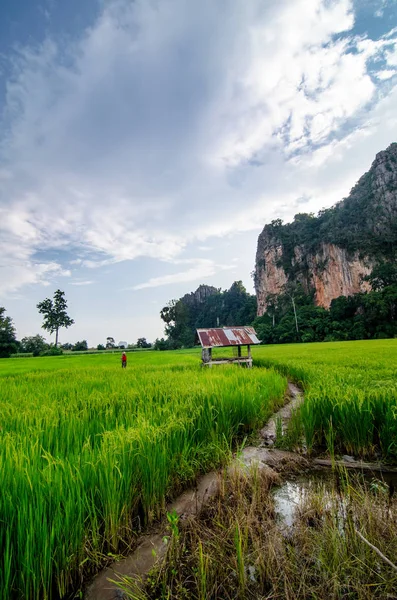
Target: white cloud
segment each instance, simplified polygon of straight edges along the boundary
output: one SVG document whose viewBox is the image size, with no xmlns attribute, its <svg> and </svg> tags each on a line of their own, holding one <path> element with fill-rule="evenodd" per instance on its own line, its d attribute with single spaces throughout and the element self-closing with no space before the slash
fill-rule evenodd
<svg viewBox="0 0 397 600">
<path fill-rule="evenodd" d="M 374 16 L 377 18 L 382 18 L 384 15 L 385 10 L 389 2 L 389 0 L 378 0 L 378 5 L 375 9 Z M 394 0 L 390 0 L 392 1 Z"/>
<path fill-rule="evenodd" d="M 147 282 L 140 283 L 132 287 L 133 290 L 138 290 L 148 288 L 152 288 L 167 285 L 180 283 L 201 281 L 216 274 L 218 271 L 232 269 L 233 265 L 220 265 L 209 259 L 188 259 L 184 260 L 173 261 L 177 264 L 193 264 L 193 266 L 186 270 L 162 276 L 150 278 Z"/>
<path fill-rule="evenodd" d="M 1 283 L 0 290 L 0 298 L 8 297 L 12 293 L 18 290 L 23 286 L 37 284 L 48 286 L 54 277 L 69 277 L 71 274 L 69 270 L 64 270 L 59 263 L 51 262 L 42 263 L 30 261 L 26 256 L 25 260 L 20 256 L 3 253 L 1 257 L 0 274 Z"/>
<path fill-rule="evenodd" d="M 90 285 L 94 283 L 96 283 L 92 280 L 85 280 L 81 281 L 74 281 L 70 282 L 71 285 L 76 286 L 83 286 Z"/>
<path fill-rule="evenodd" d="M 387 80 L 394 76 L 397 72 L 396 70 L 384 70 L 376 73 L 376 78 L 380 80 Z"/>
<path fill-rule="evenodd" d="M 397 48 L 395 44 L 393 50 L 387 51 L 386 50 L 386 55 L 385 57 L 388 65 L 392 67 L 397 67 Z"/>
<path fill-rule="evenodd" d="M 65 47 L 50 38 L 38 48 L 22 48 L 14 58 L 13 76 L 8 79 L 3 134 L 0 143 L 0 259 L 8 291 L 26 284 L 45 283 L 65 272 L 56 261 L 35 260 L 38 251 L 65 250 L 73 254 L 68 261 L 73 270 L 104 266 L 141 257 L 179 261 L 190 242 L 199 241 L 202 251 L 208 238 L 261 227 L 266 219 L 290 215 L 299 208 L 301 197 L 308 197 L 308 206 L 320 204 L 319 185 L 331 188 L 323 195 L 330 199 L 343 192 L 343 183 L 333 184 L 335 163 L 343 174 L 346 153 L 358 151 L 356 166 L 343 178 L 348 181 L 367 165 L 368 155 L 377 149 L 372 140 L 392 140 L 396 108 L 388 107 L 388 124 L 377 109 L 392 94 L 395 80 L 387 76 L 396 65 L 396 30 L 377 40 L 352 35 L 355 16 L 351 0 L 283 0 L 267 4 L 259 0 L 228 0 L 224 3 L 169 0 L 160 3 L 137 1 L 109 0 L 97 21 L 78 40 Z M 210 276 L 220 267 L 211 261 L 195 262 L 186 271 L 152 278 L 136 287 L 149 287 Z M 321 168 L 322 183 L 315 170 Z"/>
</svg>

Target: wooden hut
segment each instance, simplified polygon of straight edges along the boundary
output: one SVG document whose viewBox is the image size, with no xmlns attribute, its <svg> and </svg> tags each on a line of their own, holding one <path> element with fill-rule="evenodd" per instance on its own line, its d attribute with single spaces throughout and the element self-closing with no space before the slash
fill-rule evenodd
<svg viewBox="0 0 397 600">
<path fill-rule="evenodd" d="M 253 328 L 245 326 L 230 327 L 203 329 L 197 329 L 197 335 L 202 347 L 202 366 L 212 367 L 212 365 L 236 363 L 237 364 L 245 364 L 248 368 L 252 367 L 251 345 L 259 344 L 260 343 Z M 235 350 L 232 357 L 214 359 L 212 355 L 212 348 L 233 347 Z M 247 346 L 247 354 L 243 356 L 242 351 L 243 346 Z"/>
</svg>

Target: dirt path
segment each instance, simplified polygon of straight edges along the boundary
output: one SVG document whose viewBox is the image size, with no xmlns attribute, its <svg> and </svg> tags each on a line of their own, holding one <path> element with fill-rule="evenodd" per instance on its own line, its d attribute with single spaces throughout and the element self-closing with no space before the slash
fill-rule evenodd
<svg viewBox="0 0 397 600">
<path fill-rule="evenodd" d="M 260 432 L 261 439 L 263 438 L 265 445 L 271 446 L 274 444 L 276 437 L 276 423 L 281 418 L 282 430 L 284 432 L 291 417 L 292 412 L 300 405 L 303 400 L 303 393 L 296 385 L 289 381 L 288 386 L 289 396 L 291 400 L 286 404 L 276 413 L 271 417 L 266 425 Z"/>
<path fill-rule="evenodd" d="M 123 593 L 117 585 L 110 580 L 119 581 L 126 576 L 135 580 L 138 595 L 145 577 L 154 566 L 164 558 L 167 548 L 166 534 L 168 534 L 166 522 L 160 524 L 157 531 L 149 535 L 143 535 L 141 541 L 135 550 L 126 558 L 115 562 L 97 574 L 88 587 L 85 596 L 85 600 L 119 600 L 123 598 Z M 283 429 L 286 427 L 292 411 L 304 399 L 301 391 L 294 384 L 288 383 L 290 401 L 285 406 L 272 416 L 268 423 L 260 432 L 263 442 L 260 447 L 246 447 L 233 461 L 228 469 L 236 469 L 249 468 L 255 463 L 259 469 L 270 469 L 281 464 L 288 465 L 307 462 L 304 458 L 293 453 L 264 447 L 274 444 L 277 418 L 281 418 Z M 221 474 L 217 471 L 213 471 L 200 478 L 195 488 L 186 491 L 173 502 L 167 506 L 167 513 L 175 511 L 181 521 L 199 513 L 201 508 L 218 492 Z"/>
<path fill-rule="evenodd" d="M 167 548 L 166 536 L 169 535 L 166 521 L 159 525 L 158 531 L 149 535 L 143 535 L 142 540 L 134 552 L 124 559 L 113 563 L 98 574 L 88 588 L 85 596 L 85 600 L 114 600 L 123 598 L 123 594 L 116 584 L 108 580 L 120 581 L 122 576 L 127 576 L 136 580 L 137 592 L 141 588 L 142 580 L 155 565 L 164 558 Z M 186 491 L 173 502 L 167 505 L 167 512 L 171 513 L 175 511 L 181 521 L 199 513 L 204 503 L 214 496 L 217 492 L 219 487 L 219 473 L 214 471 L 203 476 L 198 482 L 196 487 Z"/>
</svg>

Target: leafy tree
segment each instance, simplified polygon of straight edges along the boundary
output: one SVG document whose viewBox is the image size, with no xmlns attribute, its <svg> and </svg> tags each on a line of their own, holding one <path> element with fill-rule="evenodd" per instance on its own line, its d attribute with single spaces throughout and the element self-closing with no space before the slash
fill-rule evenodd
<svg viewBox="0 0 397 600">
<path fill-rule="evenodd" d="M 106 349 L 111 349 L 115 348 L 115 339 L 112 337 L 107 337 L 106 340 Z"/>
<path fill-rule="evenodd" d="M 388 308 L 389 314 L 389 320 L 395 327 L 397 318 L 397 283 L 389 286 L 382 291 L 382 297 Z"/>
<path fill-rule="evenodd" d="M 276 315 L 278 311 L 277 308 L 278 300 L 278 296 L 275 294 L 271 293 L 266 295 L 266 307 L 267 305 L 266 313 L 271 317 L 272 321 L 272 326 L 274 327 L 276 323 Z"/>
<path fill-rule="evenodd" d="M 98 344 L 97 346 L 97 350 L 105 350 L 105 346 L 101 344 Z"/>
<path fill-rule="evenodd" d="M 0 307 L 0 358 L 5 358 L 9 357 L 12 353 L 16 352 L 18 347 L 17 344 L 15 330 L 12 319 L 5 315 L 6 310 L 4 307 Z"/>
<path fill-rule="evenodd" d="M 154 343 L 154 347 L 153 345 L 154 350 L 158 350 L 162 351 L 171 349 L 170 348 L 170 344 L 169 341 L 163 338 L 159 339 L 160 338 L 157 338 Z"/>
<path fill-rule="evenodd" d="M 160 311 L 160 314 L 161 318 L 165 323 L 170 324 L 176 320 L 176 313 L 175 309 L 178 302 L 176 299 L 169 301 L 167 305 Z"/>
<path fill-rule="evenodd" d="M 69 343 L 65 343 L 61 345 L 61 349 L 64 350 L 65 350 L 69 351 L 73 349 L 73 344 Z"/>
<path fill-rule="evenodd" d="M 304 294 L 300 283 L 291 281 L 283 286 L 283 296 L 284 296 L 290 299 L 292 305 L 294 316 L 295 326 L 297 335 L 299 338 L 299 328 L 296 305 L 299 300 L 300 299 L 304 298 Z"/>
<path fill-rule="evenodd" d="M 395 263 L 387 262 L 382 262 L 374 267 L 370 275 L 364 278 L 364 280 L 369 281 L 373 290 L 378 291 L 392 285 L 397 284 L 397 266 Z"/>
<path fill-rule="evenodd" d="M 43 352 L 49 348 L 49 346 L 46 342 L 43 336 L 36 334 L 38 335 L 22 338 L 20 345 L 20 351 L 24 353 L 33 353 L 34 356 L 39 356 Z"/>
<path fill-rule="evenodd" d="M 151 346 L 151 344 L 147 342 L 146 338 L 142 337 L 143 338 L 138 338 L 136 345 L 137 348 L 150 348 Z"/>
<path fill-rule="evenodd" d="M 72 349 L 74 351 L 84 351 L 88 350 L 88 345 L 86 340 L 82 340 L 75 343 Z"/>
<path fill-rule="evenodd" d="M 330 307 L 330 315 L 333 321 L 341 321 L 347 319 L 353 318 L 356 313 L 357 309 L 357 298 L 353 297 L 340 296 L 332 301 Z"/>
<path fill-rule="evenodd" d="M 255 318 L 257 305 L 255 296 L 248 294 L 242 282 L 243 281 L 237 281 L 232 284 L 229 290 L 223 293 L 222 314 L 224 325 L 228 326 L 249 324 Z"/>
<path fill-rule="evenodd" d="M 67 303 L 65 297 L 65 293 L 58 289 L 54 294 L 54 300 L 48 298 L 37 304 L 37 306 L 39 313 L 44 315 L 44 319 L 42 328 L 52 333 L 56 332 L 55 345 L 57 348 L 58 344 L 58 333 L 60 328 L 67 328 L 74 324 L 74 320 L 69 317 L 66 311 L 67 307 Z"/>
</svg>

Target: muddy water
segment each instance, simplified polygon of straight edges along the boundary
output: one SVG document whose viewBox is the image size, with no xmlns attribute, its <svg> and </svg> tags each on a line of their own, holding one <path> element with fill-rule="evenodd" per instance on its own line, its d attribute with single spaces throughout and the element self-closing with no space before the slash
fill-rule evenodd
<svg viewBox="0 0 397 600">
<path fill-rule="evenodd" d="M 288 479 L 281 485 L 275 488 L 273 494 L 275 506 L 275 512 L 279 523 L 282 528 L 286 530 L 290 530 L 294 524 L 295 517 L 303 507 L 311 494 L 320 492 L 324 500 L 324 507 L 332 504 L 332 496 L 336 490 L 336 480 L 334 474 L 328 470 L 315 470 L 310 472 L 311 475 L 299 476 L 293 479 Z M 397 487 L 397 473 L 383 473 L 379 478 L 379 474 L 364 472 L 359 475 L 374 489 L 381 487 L 389 494 L 393 494 Z M 338 508 L 339 517 L 343 517 L 344 502 L 342 501 Z"/>
<path fill-rule="evenodd" d="M 302 504 L 303 496 L 305 492 L 305 488 L 296 482 L 289 482 L 287 481 L 274 492 L 275 512 L 280 522 L 288 528 L 292 527 L 294 520 L 295 510 Z"/>
<path fill-rule="evenodd" d="M 293 480 L 287 480 L 280 486 L 275 489 L 273 494 L 275 506 L 275 511 L 278 521 L 283 528 L 289 529 L 293 526 L 296 513 L 301 509 L 310 494 L 315 491 L 319 491 L 320 485 L 326 492 L 330 492 L 333 487 L 332 477 L 329 472 L 320 471 L 310 473 L 310 477 L 299 476 Z"/>
<path fill-rule="evenodd" d="M 164 524 L 156 533 L 142 537 L 141 542 L 134 552 L 124 559 L 114 563 L 96 576 L 85 595 L 86 600 L 119 600 L 125 597 L 115 582 L 120 581 L 124 575 L 131 578 L 135 581 L 135 590 L 138 597 L 147 573 L 164 559 L 167 549 L 167 537 L 169 533 Z M 321 469 L 287 479 L 280 485 L 274 488 L 273 494 L 278 525 L 287 533 L 293 527 L 295 516 L 304 505 L 307 499 L 312 493 L 321 491 L 327 505 L 327 494 L 331 501 L 331 496 L 335 491 L 335 477 L 329 469 Z M 229 469 L 248 470 L 255 465 L 259 470 L 266 469 L 274 473 L 272 466 L 278 467 L 290 464 L 294 470 L 298 466 L 307 467 L 305 459 L 289 452 L 265 448 L 247 447 L 233 462 Z M 206 475 L 199 480 L 197 487 L 184 493 L 173 503 L 167 506 L 168 513 L 175 511 L 181 521 L 194 517 L 211 498 L 215 496 L 219 488 L 221 475 L 215 471 Z M 397 474 L 386 473 L 379 477 L 366 473 L 362 475 L 373 485 L 393 486 L 397 491 Z M 343 502 L 340 507 L 342 517 Z"/>
</svg>

